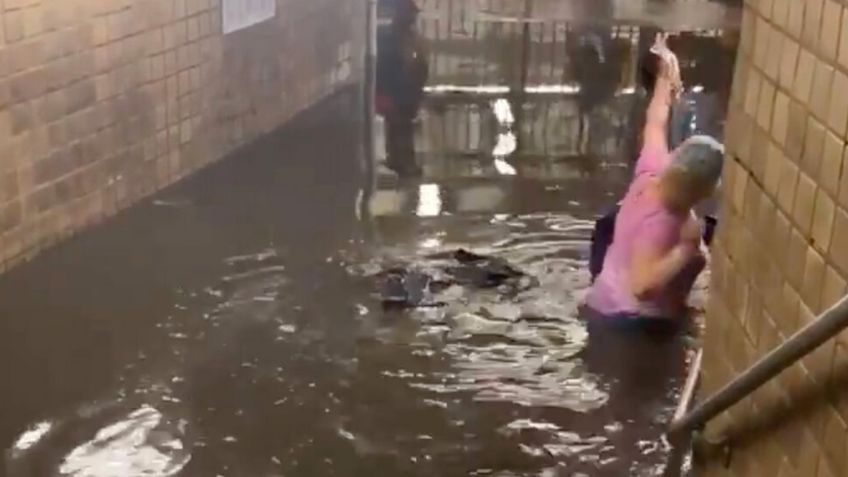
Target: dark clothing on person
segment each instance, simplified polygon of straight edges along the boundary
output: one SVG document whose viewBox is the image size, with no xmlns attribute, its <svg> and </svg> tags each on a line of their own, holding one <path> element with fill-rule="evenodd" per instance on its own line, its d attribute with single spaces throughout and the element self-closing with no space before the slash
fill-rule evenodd
<svg viewBox="0 0 848 477">
<path fill-rule="evenodd" d="M 607 392 L 609 399 L 601 412 L 606 415 L 606 422 L 618 422 L 623 424 L 619 432 L 610 437 L 615 441 L 617 456 L 640 456 L 644 451 L 637 443 L 657 438 L 651 434 L 658 424 L 658 416 L 663 416 L 676 404 L 674 391 L 682 385 L 687 372 L 688 332 L 691 321 L 683 319 L 651 319 L 647 318 L 595 316 L 587 307 L 580 314 L 586 321 L 589 342 L 581 355 L 588 371 L 597 377 L 600 386 Z M 614 475 L 632 475 L 622 473 Z"/>
<path fill-rule="evenodd" d="M 596 220 L 593 232 L 591 238 L 589 265 L 592 281 L 601 273 L 605 256 L 613 237 L 615 228 L 615 221 L 619 207 L 615 206 L 614 208 Z"/>
<path fill-rule="evenodd" d="M 419 111 L 428 74 L 427 60 L 414 25 L 405 23 L 408 20 L 397 20 L 402 22 L 385 27 L 378 32 L 377 88 L 377 110 L 386 120 L 386 149 L 389 167 L 402 175 L 417 175 L 420 171 L 415 158 L 414 143 L 414 120 Z"/>
<path fill-rule="evenodd" d="M 380 114 L 415 117 L 420 106 L 427 77 L 427 67 L 417 43 L 417 34 L 413 31 L 400 31 L 392 27 L 386 27 L 378 33 L 377 88 L 377 94 L 388 100 L 387 104 L 388 110 L 384 109 Z"/>
<path fill-rule="evenodd" d="M 414 137 L 414 125 L 413 118 L 407 116 L 397 115 L 390 115 L 386 117 L 386 150 L 388 166 L 398 174 L 404 176 L 414 176 L 420 174 L 420 169 L 415 158 Z"/>
<path fill-rule="evenodd" d="M 644 335 L 659 338 L 673 338 L 685 334 L 691 324 L 689 317 L 663 318 L 656 318 L 633 315 L 600 316 L 590 310 L 585 312 L 590 338 L 603 339 L 611 334 L 618 335 Z"/>
<path fill-rule="evenodd" d="M 617 53 L 609 32 L 601 29 L 600 31 L 590 30 L 583 33 L 575 38 L 577 44 L 572 53 L 574 68 L 575 78 L 580 87 L 580 93 L 578 97 L 578 105 L 583 114 L 587 114 L 614 96 L 620 80 L 621 72 L 621 65 L 617 58 L 613 58 Z"/>
</svg>

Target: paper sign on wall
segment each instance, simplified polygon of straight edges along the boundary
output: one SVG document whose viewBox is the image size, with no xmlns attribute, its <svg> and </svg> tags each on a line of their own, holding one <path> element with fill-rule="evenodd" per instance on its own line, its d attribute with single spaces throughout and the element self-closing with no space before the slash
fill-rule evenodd
<svg viewBox="0 0 848 477">
<path fill-rule="evenodd" d="M 276 0 L 222 0 L 223 14 L 223 33 L 226 34 L 242 29 L 275 17 L 276 13 Z"/>
</svg>

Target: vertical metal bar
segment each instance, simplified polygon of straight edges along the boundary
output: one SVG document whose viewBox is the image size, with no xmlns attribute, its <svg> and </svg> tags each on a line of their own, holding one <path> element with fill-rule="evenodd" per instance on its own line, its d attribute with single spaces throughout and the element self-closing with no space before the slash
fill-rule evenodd
<svg viewBox="0 0 848 477">
<path fill-rule="evenodd" d="M 555 22 L 551 22 L 547 23 L 542 23 L 543 27 L 547 24 L 550 28 L 550 36 L 546 39 L 550 42 L 545 48 L 549 57 L 549 66 L 548 73 L 545 78 L 545 82 L 555 83 L 554 79 L 556 68 L 556 49 L 557 31 Z"/>
<path fill-rule="evenodd" d="M 364 68 L 362 92 L 362 135 L 362 167 L 364 178 L 364 185 L 360 207 L 360 216 L 364 217 L 376 184 L 376 173 L 375 124 L 376 110 L 375 106 L 376 86 L 377 40 L 377 0 L 364 0 L 366 4 L 365 33 L 366 42 L 363 62 Z"/>
<path fill-rule="evenodd" d="M 533 10 L 533 5 L 532 0 L 525 0 L 522 21 L 522 42 L 518 90 L 512 92 L 514 113 L 514 126 L 516 133 L 516 153 L 522 151 L 522 137 L 521 133 L 524 119 L 524 105 L 526 98 L 526 93 L 529 64 L 530 46 L 530 20 Z"/>
<path fill-rule="evenodd" d="M 453 19 L 454 15 L 454 0 L 448 0 L 448 16 L 447 20 L 448 26 L 447 25 L 448 31 L 448 37 L 450 38 L 452 37 L 452 33 L 454 29 Z"/>
<path fill-rule="evenodd" d="M 488 51 L 486 50 L 485 43 L 480 41 L 478 33 L 479 18 L 473 17 L 472 20 L 472 43 L 475 45 L 480 45 L 481 55 L 482 58 L 478 58 L 472 59 L 473 63 L 473 75 L 478 84 L 485 84 L 485 78 L 480 76 L 485 76 L 485 69 L 487 65 L 486 59 L 488 55 Z M 483 75 L 480 74 L 480 68 L 482 64 L 483 70 Z"/>
<path fill-rule="evenodd" d="M 525 0 L 525 6 L 522 19 L 522 45 L 520 67 L 519 94 L 522 98 L 526 89 L 529 70 L 529 60 L 531 43 L 530 34 L 530 18 L 532 14 L 532 0 Z"/>
<path fill-rule="evenodd" d="M 677 420 L 683 417 L 690 410 L 695 394 L 700 383 L 700 377 L 703 358 L 703 350 L 699 350 L 691 363 L 688 376 L 684 385 L 673 420 Z M 668 443 L 671 447 L 664 471 L 661 477 L 679 477 L 683 471 L 682 467 L 685 459 L 686 454 L 690 451 L 692 439 L 690 435 L 684 434 L 685 435 L 671 436 L 668 437 Z"/>
<path fill-rule="evenodd" d="M 678 405 L 674 415 L 673 420 L 679 420 L 690 410 L 699 381 L 703 358 L 703 350 L 699 350 L 692 362 L 688 376 L 684 385 Z"/>
</svg>

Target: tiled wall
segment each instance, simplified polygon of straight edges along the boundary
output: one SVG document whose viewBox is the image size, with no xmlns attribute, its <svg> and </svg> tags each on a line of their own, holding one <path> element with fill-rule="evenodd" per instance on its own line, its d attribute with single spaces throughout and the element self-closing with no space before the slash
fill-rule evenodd
<svg viewBox="0 0 848 477">
<path fill-rule="evenodd" d="M 713 392 L 845 295 L 848 275 L 848 172 L 845 143 L 848 114 L 848 5 L 839 0 L 749 0 L 745 6 L 741 44 L 736 67 L 726 136 L 729 158 L 723 184 L 722 224 L 712 257 L 712 291 L 705 342 L 706 364 L 702 396 Z M 708 426 L 708 435 L 730 437 L 731 451 L 728 468 L 724 456 L 708 459 L 706 476 L 848 476 L 848 333 L 844 333 Z"/>
<path fill-rule="evenodd" d="M 358 67 L 353 57 L 364 39 L 364 3 L 344 0 L 278 0 L 275 18 L 226 35 L 222 33 L 222 2 L 228 0 L 0 0 L 0 269 L 6 269 L 56 241 L 131 204 L 283 124 L 289 117 L 356 78 Z"/>
</svg>

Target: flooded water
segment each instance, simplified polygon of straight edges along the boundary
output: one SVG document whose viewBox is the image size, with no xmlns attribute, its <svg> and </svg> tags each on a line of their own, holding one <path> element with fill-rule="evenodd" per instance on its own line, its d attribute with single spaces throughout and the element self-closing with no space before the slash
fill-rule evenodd
<svg viewBox="0 0 848 477">
<path fill-rule="evenodd" d="M 401 180 L 381 168 L 374 182 L 362 175 L 357 154 L 362 132 L 344 121 L 351 103 L 337 97 L 247 150 L 0 277 L 0 374 L 3 378 L 0 436 L 8 476 L 130 477 L 135 476 L 585 476 L 659 476 L 668 452 L 661 437 L 686 371 L 686 342 L 589 334 L 578 307 L 589 284 L 588 247 L 593 218 L 615 202 L 628 182 L 631 160 L 625 152 L 632 110 L 639 104 L 636 66 L 641 27 L 623 23 L 601 31 L 607 61 L 597 74 L 619 75 L 604 88 L 588 88 L 576 71 L 587 66 L 568 57 L 569 32 L 582 31 L 563 20 L 536 21 L 527 29 L 503 12 L 470 8 L 479 2 L 426 5 L 421 27 L 432 48 L 428 97 L 417 125 L 416 146 L 424 174 L 419 180 Z M 693 51 L 691 89 L 714 108 L 702 116 L 720 122 L 723 86 L 733 58 L 720 61 L 728 40 L 720 30 L 702 30 L 682 43 Z M 453 254 L 459 248 L 503 259 L 524 275 L 502 286 L 481 285 Z M 385 270 L 401 270 L 422 283 L 416 306 L 385 307 L 380 286 Z M 720 80 L 704 85 L 697 80 L 713 74 Z"/>
</svg>

